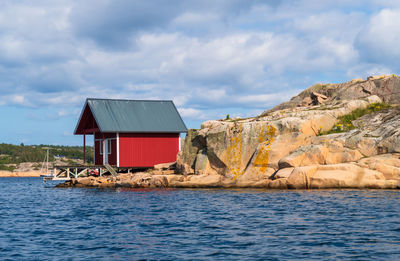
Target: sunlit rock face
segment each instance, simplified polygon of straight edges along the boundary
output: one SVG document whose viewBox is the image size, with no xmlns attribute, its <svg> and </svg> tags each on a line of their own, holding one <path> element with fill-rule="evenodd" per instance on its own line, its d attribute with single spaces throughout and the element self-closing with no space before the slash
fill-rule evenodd
<svg viewBox="0 0 400 261">
<path fill-rule="evenodd" d="M 360 188 L 376 188 L 393 189 L 400 188 L 400 106 L 400 78 L 392 75 L 370 77 L 366 80 L 359 79 L 340 84 L 317 84 L 307 89 L 287 102 L 279 105 L 254 118 L 205 121 L 199 130 L 189 130 L 185 140 L 184 149 L 179 153 L 176 163 L 162 164 L 154 169 L 143 173 L 123 174 L 116 177 L 90 177 L 71 180 L 61 186 L 118 187 L 182 187 L 197 188 L 224 187 L 278 189 Z"/>
<path fill-rule="evenodd" d="M 398 168 L 393 162 L 394 153 L 400 152 L 400 115 L 396 104 L 400 103 L 400 78 L 394 75 L 372 76 L 366 80 L 358 79 L 339 84 L 319 84 L 312 86 L 293 98 L 288 102 L 283 103 L 257 117 L 245 119 L 221 120 L 208 121 L 203 123 L 200 130 L 190 130 L 185 141 L 185 147 L 178 157 L 177 172 L 183 174 L 220 175 L 238 186 L 244 186 L 264 182 L 269 188 L 349 187 L 374 187 L 372 180 L 392 180 L 387 182 L 380 182 L 378 187 L 397 187 L 397 175 L 379 175 L 380 171 L 365 163 L 366 157 L 373 157 L 389 153 L 389 169 Z M 366 108 L 370 105 L 383 102 L 392 105 L 390 108 L 363 116 L 352 122 L 356 128 L 348 132 L 325 135 L 321 135 L 333 128 L 338 121 L 338 117 L 352 113 L 354 110 Z M 311 178 L 310 183 L 299 183 L 299 176 Z M 353 178 L 354 173 L 364 173 Z"/>
</svg>

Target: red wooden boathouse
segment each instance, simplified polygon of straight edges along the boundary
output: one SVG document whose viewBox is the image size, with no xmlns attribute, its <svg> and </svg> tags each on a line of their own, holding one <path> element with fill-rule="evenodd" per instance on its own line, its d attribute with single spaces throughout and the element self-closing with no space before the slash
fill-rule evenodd
<svg viewBox="0 0 400 261">
<path fill-rule="evenodd" d="M 84 135 L 84 147 L 86 142 L 86 135 L 94 135 L 94 165 L 103 165 L 108 164 L 116 167 L 129 168 L 152 167 L 157 164 L 171 162 L 175 161 L 179 150 L 179 141 L 180 133 L 186 132 L 187 129 L 176 108 L 172 101 L 154 100 L 132 100 L 98 99 L 88 98 L 85 103 L 79 120 L 75 129 L 74 135 Z"/>
</svg>

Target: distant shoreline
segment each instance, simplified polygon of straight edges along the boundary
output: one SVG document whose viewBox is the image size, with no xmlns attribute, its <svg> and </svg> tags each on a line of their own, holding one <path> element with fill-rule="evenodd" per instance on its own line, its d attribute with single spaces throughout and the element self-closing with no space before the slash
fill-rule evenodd
<svg viewBox="0 0 400 261">
<path fill-rule="evenodd" d="M 5 177 L 40 177 L 43 173 L 39 171 L 34 171 L 18 172 L 4 171 L 0 171 L 0 178 Z"/>
</svg>

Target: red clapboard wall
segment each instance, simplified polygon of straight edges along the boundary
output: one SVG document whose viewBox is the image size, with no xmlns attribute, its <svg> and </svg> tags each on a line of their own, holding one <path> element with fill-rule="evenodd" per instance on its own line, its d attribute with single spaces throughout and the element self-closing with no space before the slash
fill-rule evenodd
<svg viewBox="0 0 400 261">
<path fill-rule="evenodd" d="M 177 161 L 176 160 L 176 156 L 179 150 L 179 133 L 119 133 L 119 167 L 151 167 L 157 164 Z"/>
</svg>

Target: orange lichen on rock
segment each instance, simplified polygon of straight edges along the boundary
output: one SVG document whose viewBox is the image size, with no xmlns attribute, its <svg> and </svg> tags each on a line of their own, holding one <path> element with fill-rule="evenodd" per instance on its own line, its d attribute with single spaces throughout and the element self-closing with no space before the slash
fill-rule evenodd
<svg viewBox="0 0 400 261">
<path fill-rule="evenodd" d="M 261 172 L 265 172 L 266 171 L 268 167 L 269 157 L 269 153 L 271 150 L 271 145 L 274 140 L 276 129 L 275 127 L 268 125 L 264 127 L 263 127 L 260 133 L 259 139 L 260 147 L 256 157 L 254 161 L 254 165 L 255 167 L 259 167 Z"/>
<path fill-rule="evenodd" d="M 227 160 L 229 168 L 229 172 L 228 173 L 232 175 L 234 181 L 243 175 L 245 171 L 245 166 L 248 164 L 242 164 L 242 151 L 243 147 L 242 134 L 243 126 L 239 123 L 234 130 L 230 143 L 227 149 Z M 256 157 L 254 161 L 254 166 L 259 167 L 261 172 L 265 172 L 267 170 L 269 157 L 269 153 L 271 149 L 271 145 L 274 140 L 274 137 L 276 132 L 276 128 L 269 125 L 265 125 L 259 130 L 258 139 L 259 146 L 259 150 Z"/>
<path fill-rule="evenodd" d="M 235 129 L 233 129 L 233 133 L 232 137 L 230 141 L 230 146 L 228 146 L 227 151 L 227 159 L 229 168 L 228 172 L 232 175 L 234 180 L 244 174 L 244 170 L 241 169 L 242 163 L 242 128 L 242 124 L 237 124 L 239 125 L 235 125 Z"/>
</svg>

